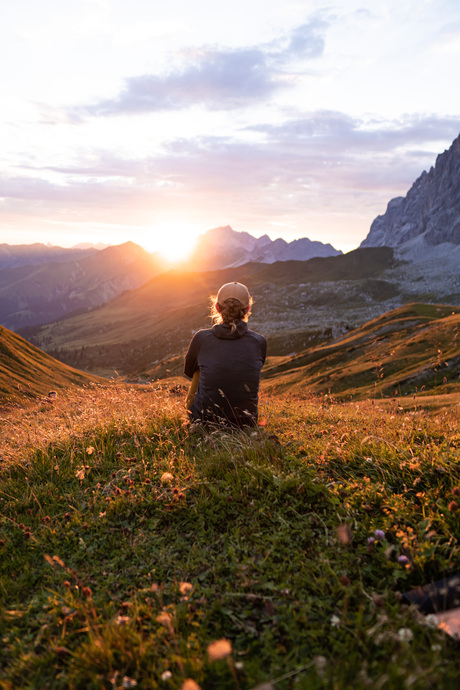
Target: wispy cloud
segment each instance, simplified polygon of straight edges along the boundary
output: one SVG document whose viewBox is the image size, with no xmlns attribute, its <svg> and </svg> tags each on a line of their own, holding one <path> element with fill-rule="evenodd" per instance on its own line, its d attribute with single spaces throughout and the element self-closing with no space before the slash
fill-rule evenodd
<svg viewBox="0 0 460 690">
<path fill-rule="evenodd" d="M 212 110 L 231 110 L 247 106 L 268 99 L 278 90 L 287 88 L 290 84 L 287 66 L 291 60 L 308 60 L 318 57 L 323 53 L 325 45 L 325 34 L 329 23 L 323 17 L 315 17 L 290 33 L 264 45 L 235 49 L 225 49 L 209 47 L 182 52 L 178 65 L 166 74 L 147 74 L 126 78 L 124 88 L 117 97 L 73 110 L 73 115 L 78 117 L 87 115 L 104 116 L 184 109 L 196 105 L 201 105 Z"/>
<path fill-rule="evenodd" d="M 347 151 L 351 152 L 372 154 L 379 152 L 390 154 L 398 147 L 408 148 L 417 144 L 422 145 L 457 137 L 460 125 L 458 118 L 435 115 L 406 115 L 391 121 L 374 118 L 355 118 L 339 111 L 324 110 L 305 113 L 302 117 L 292 119 L 276 125 L 262 123 L 247 128 L 265 135 L 268 141 L 278 145 L 291 145 L 297 147 L 301 144 L 311 151 L 321 150 L 326 155 L 340 155 Z"/>
<path fill-rule="evenodd" d="M 201 137 L 194 139 L 179 139 L 164 144 L 158 155 L 140 159 L 127 160 L 111 154 L 92 152 L 89 158 L 74 166 L 28 167 L 27 177 L 0 178 L 0 198 L 21 199 L 62 208 L 87 206 L 131 209 L 135 203 L 144 209 L 156 204 L 173 207 L 183 198 L 188 205 L 191 198 L 206 205 L 224 209 L 233 204 L 245 214 L 264 213 L 268 220 L 271 214 L 300 214 L 309 209 L 321 209 L 326 201 L 330 208 L 352 206 L 358 197 L 369 206 L 385 203 L 396 193 L 404 193 L 423 170 L 433 164 L 439 150 L 433 142 L 453 140 L 458 134 L 457 118 L 407 116 L 401 121 L 365 123 L 340 112 L 323 111 L 308 113 L 302 118 L 276 126 L 261 125 L 255 129 L 264 137 L 256 141 L 239 141 L 230 137 Z M 58 183 L 41 179 L 48 173 L 62 177 Z"/>
</svg>

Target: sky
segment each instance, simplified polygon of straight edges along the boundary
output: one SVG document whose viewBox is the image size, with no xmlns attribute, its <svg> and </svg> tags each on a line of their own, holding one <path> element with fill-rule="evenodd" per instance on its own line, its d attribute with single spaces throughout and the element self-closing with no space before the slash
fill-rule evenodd
<svg viewBox="0 0 460 690">
<path fill-rule="evenodd" d="M 39 242 L 68 246 L 84 242 L 116 244 L 131 240 L 151 251 L 159 250 L 179 259 L 199 233 L 228 224 L 235 230 L 289 240 L 304 237 L 329 243 L 345 252 L 356 248 L 368 233 L 371 223 L 395 196 L 404 196 L 420 174 L 434 165 L 437 158 L 460 133 L 460 2 L 456 0 L 234 0 L 230 3 L 219 0 L 17 0 L 4 4 L 0 26 L 0 51 L 2 102 L 0 113 L 0 243 L 17 244 Z"/>
</svg>

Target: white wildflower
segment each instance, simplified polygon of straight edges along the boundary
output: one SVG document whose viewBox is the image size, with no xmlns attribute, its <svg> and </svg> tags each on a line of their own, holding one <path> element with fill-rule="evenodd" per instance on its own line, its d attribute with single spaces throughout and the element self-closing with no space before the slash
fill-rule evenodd
<svg viewBox="0 0 460 690">
<path fill-rule="evenodd" d="M 408 628 L 402 628 L 398 630 L 398 638 L 403 642 L 411 642 L 413 639 L 413 631 Z"/>
<path fill-rule="evenodd" d="M 439 621 L 436 615 L 434 614 L 428 614 L 425 619 L 426 625 L 431 628 L 435 628 L 439 626 Z"/>
</svg>

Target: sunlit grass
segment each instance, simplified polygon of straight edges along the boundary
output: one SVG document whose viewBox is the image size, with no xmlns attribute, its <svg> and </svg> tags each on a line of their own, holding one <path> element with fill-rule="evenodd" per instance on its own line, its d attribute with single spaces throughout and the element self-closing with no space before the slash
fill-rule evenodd
<svg viewBox="0 0 460 690">
<path fill-rule="evenodd" d="M 242 433 L 187 433 L 181 390 L 170 386 L 127 387 L 116 384 L 60 394 L 54 402 L 4 414 L 1 419 L 0 540 L 1 657 L 0 688 L 252 688 L 264 682 L 275 688 L 455 688 L 460 670 L 457 644 L 401 600 L 400 592 L 460 570 L 458 504 L 460 489 L 458 418 L 453 411 L 437 415 L 384 408 L 372 403 L 338 404 L 327 397 L 266 397 L 261 408 L 262 428 Z"/>
</svg>

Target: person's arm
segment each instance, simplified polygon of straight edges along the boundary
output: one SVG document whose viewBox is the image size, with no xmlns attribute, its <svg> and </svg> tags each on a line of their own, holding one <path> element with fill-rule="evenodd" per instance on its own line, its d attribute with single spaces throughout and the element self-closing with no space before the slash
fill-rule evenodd
<svg viewBox="0 0 460 690">
<path fill-rule="evenodd" d="M 185 357 L 184 369 L 184 373 L 189 379 L 193 379 L 194 374 L 198 367 L 198 356 L 201 339 L 199 335 L 201 331 L 198 331 L 193 337 L 190 343 L 187 353 Z"/>
<path fill-rule="evenodd" d="M 190 409 L 194 401 L 195 396 L 198 385 L 200 373 L 198 368 L 194 374 L 192 380 L 187 396 L 186 401 L 186 409 Z"/>
</svg>

